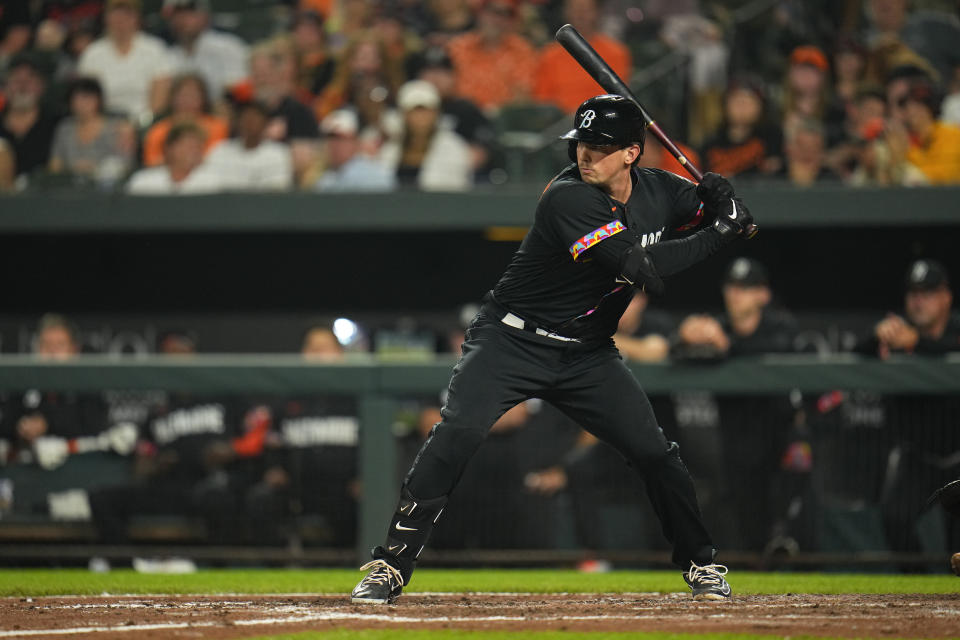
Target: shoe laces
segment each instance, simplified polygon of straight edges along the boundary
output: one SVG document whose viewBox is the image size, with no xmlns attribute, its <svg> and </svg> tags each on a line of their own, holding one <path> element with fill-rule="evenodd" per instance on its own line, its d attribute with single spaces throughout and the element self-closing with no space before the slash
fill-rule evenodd
<svg viewBox="0 0 960 640">
<path fill-rule="evenodd" d="M 716 585 L 722 585 L 724 581 L 723 577 L 728 572 L 728 568 L 724 565 L 714 564 L 699 566 L 691 562 L 691 566 L 688 572 L 689 581 L 698 583 Z"/>
<path fill-rule="evenodd" d="M 360 567 L 361 571 L 371 570 L 369 574 L 365 579 L 365 582 L 378 583 L 383 583 L 392 587 L 403 583 L 402 575 L 400 571 L 382 559 L 378 559 L 369 562 Z"/>
</svg>

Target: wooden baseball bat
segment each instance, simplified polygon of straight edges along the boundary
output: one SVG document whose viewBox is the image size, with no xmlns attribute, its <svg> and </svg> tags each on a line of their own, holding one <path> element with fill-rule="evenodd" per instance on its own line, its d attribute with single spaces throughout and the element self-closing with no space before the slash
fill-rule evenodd
<svg viewBox="0 0 960 640">
<path fill-rule="evenodd" d="M 629 88 L 613 70 L 572 25 L 566 24 L 557 31 L 555 38 L 592 78 L 608 93 L 622 96 L 631 100 L 638 106 L 646 127 L 657 139 L 677 160 L 698 183 L 702 180 L 703 174 L 683 153 L 652 118 Z M 756 224 L 750 224 L 744 231 L 747 238 L 751 238 L 760 230 Z"/>
</svg>

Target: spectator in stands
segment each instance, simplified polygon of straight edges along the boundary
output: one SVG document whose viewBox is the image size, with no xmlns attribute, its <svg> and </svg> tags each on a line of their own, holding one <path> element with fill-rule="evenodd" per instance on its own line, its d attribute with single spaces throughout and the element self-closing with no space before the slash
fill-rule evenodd
<svg viewBox="0 0 960 640">
<path fill-rule="evenodd" d="M 55 20 L 46 19 L 38 24 L 34 39 L 33 52 L 42 59 L 45 66 L 51 70 L 51 78 L 55 86 L 75 76 L 76 61 L 64 50 L 68 32 L 65 25 Z"/>
<path fill-rule="evenodd" d="M 23 52 L 28 48 L 32 35 L 31 14 L 29 5 L 24 2 L 4 2 L 3 10 L 0 14 L 0 75 L 9 68 L 9 63 L 19 54 Z"/>
<path fill-rule="evenodd" d="M 467 142 L 453 131 L 446 128 L 440 117 L 440 95 L 431 83 L 421 80 L 412 80 L 403 85 L 398 94 L 398 106 L 403 116 L 403 130 L 399 137 L 384 144 L 379 156 L 387 166 L 395 168 L 398 181 L 400 185 L 414 185 L 425 191 L 462 191 L 471 188 L 473 180 L 473 171 L 471 151 Z"/>
<path fill-rule="evenodd" d="M 475 27 L 475 17 L 468 0 L 430 0 L 426 3 L 428 12 L 425 29 L 428 45 L 443 47 L 453 38 L 470 31 Z"/>
<path fill-rule="evenodd" d="M 933 82 L 930 70 L 926 67 L 920 65 L 919 60 L 899 65 L 892 69 L 884 81 L 887 103 L 887 116 L 893 125 L 906 126 L 906 115 L 905 108 L 907 95 L 912 85 L 921 82 Z"/>
<path fill-rule="evenodd" d="M 809 448 L 794 432 L 795 410 L 787 397 L 724 396 L 717 399 L 730 505 L 734 505 L 740 535 L 735 548 L 752 551 L 762 551 L 777 538 L 785 535 L 788 505 L 796 491 L 791 482 L 809 471 Z M 766 269 L 754 259 L 741 257 L 732 262 L 724 277 L 723 292 L 725 312 L 720 318 L 697 314 L 689 316 L 680 324 L 675 354 L 678 358 L 711 359 L 734 356 L 792 352 L 796 325 L 791 315 L 770 306 L 773 295 Z M 765 492 L 756 492 L 756 486 L 766 487 Z M 793 456 L 794 451 L 807 455 Z"/>
<path fill-rule="evenodd" d="M 674 332 L 674 322 L 666 313 L 648 309 L 649 298 L 644 291 L 637 291 L 621 318 L 614 339 L 617 347 L 625 359 L 646 362 L 657 362 L 667 359 L 670 348 L 668 337 Z"/>
<path fill-rule="evenodd" d="M 103 95 L 99 82 L 93 78 L 78 78 L 72 84 L 68 95 L 70 115 L 58 125 L 54 137 L 49 166 L 50 173 L 63 173 L 94 178 L 112 184 L 127 174 L 133 160 L 134 132 L 128 122 L 119 118 L 106 116 L 103 111 Z"/>
<path fill-rule="evenodd" d="M 339 61 L 333 78 L 314 104 L 317 117 L 322 118 L 334 110 L 348 106 L 354 107 L 360 117 L 361 129 L 380 127 L 387 108 L 394 103 L 398 91 L 404 80 L 402 60 L 390 58 L 382 42 L 371 33 L 366 33 L 359 36 L 349 44 Z"/>
<path fill-rule="evenodd" d="M 231 91 L 231 99 L 236 102 L 244 102 L 251 99 L 255 99 L 265 104 L 270 110 L 270 117 L 265 136 L 271 140 L 287 142 L 291 148 L 296 185 L 300 185 L 309 168 L 315 163 L 319 133 L 318 123 L 311 109 L 297 98 L 297 61 L 295 49 L 289 38 L 281 37 L 262 42 L 252 48 L 250 61 L 251 73 L 249 81 L 235 86 Z"/>
<path fill-rule="evenodd" d="M 169 50 L 175 74 L 198 73 L 205 79 L 209 99 L 214 102 L 222 100 L 226 88 L 248 77 L 249 48 L 245 42 L 236 36 L 210 29 L 210 0 L 164 0 L 163 11 L 169 23 L 174 42 Z"/>
<path fill-rule="evenodd" d="M 382 44 L 389 58 L 400 62 L 405 70 L 411 59 L 425 47 L 420 37 L 405 23 L 405 16 L 409 13 L 399 4 L 388 2 L 379 4 L 372 23 L 371 31 Z"/>
<path fill-rule="evenodd" d="M 166 138 L 173 127 L 181 123 L 194 123 L 205 132 L 205 154 L 229 136 L 229 124 L 225 119 L 213 114 L 211 104 L 203 77 L 198 74 L 185 74 L 175 78 L 172 84 L 168 103 L 163 107 L 163 116 L 147 130 L 143 142 L 143 165 L 149 167 L 163 164 Z"/>
<path fill-rule="evenodd" d="M 585 100 L 597 94 L 597 83 L 557 42 L 551 42 L 541 51 L 535 76 L 533 95 L 536 100 L 551 103 L 571 114 Z M 630 78 L 632 61 L 630 53 L 625 45 L 598 31 L 599 14 L 596 0 L 564 0 L 564 16 L 567 22 L 575 27 L 621 78 Z"/>
<path fill-rule="evenodd" d="M 846 112 L 842 130 L 839 139 L 835 141 L 828 153 L 827 163 L 836 174 L 847 180 L 851 180 L 854 173 L 858 168 L 858 163 L 865 146 L 881 132 L 884 125 L 886 109 L 886 98 L 882 88 L 865 84 L 858 90 L 853 100 L 845 106 Z"/>
<path fill-rule="evenodd" d="M 495 132 L 491 123 L 479 108 L 470 100 L 455 95 L 456 81 L 452 62 L 444 49 L 439 47 L 430 47 L 423 52 L 418 61 L 418 69 L 414 77 L 431 83 L 437 90 L 441 98 L 442 119 L 447 127 L 452 129 L 470 144 L 472 155 L 472 166 L 478 174 L 488 172 L 492 161 L 495 142 Z"/>
<path fill-rule="evenodd" d="M 323 543 L 344 548 L 353 547 L 356 541 L 358 481 L 357 451 L 359 432 L 356 404 L 352 397 L 313 393 L 309 395 L 282 400 L 275 413 L 276 423 L 270 436 L 264 460 L 264 470 L 258 483 L 251 488 L 246 497 L 247 512 L 253 517 L 253 539 L 262 542 L 286 542 L 291 534 L 293 517 L 311 516 L 322 518 Z M 328 323 L 310 327 L 304 335 L 301 352 L 305 359 L 334 363 L 343 360 L 343 348 Z"/>
<path fill-rule="evenodd" d="M 866 63 L 866 51 L 859 42 L 851 38 L 844 38 L 838 44 L 833 54 L 833 70 L 834 74 L 831 101 L 826 110 L 824 121 L 826 129 L 828 147 L 834 147 L 846 137 L 850 116 L 864 82 Z"/>
<path fill-rule="evenodd" d="M 327 23 L 327 30 L 330 35 L 330 46 L 334 52 L 340 54 L 356 38 L 369 31 L 372 26 L 377 3 L 370 0 L 340 0 L 333 3 L 333 8 Z"/>
<path fill-rule="evenodd" d="M 396 173 L 376 157 L 368 153 L 359 137 L 359 119 L 354 111 L 343 109 L 333 112 L 325 118 L 321 124 L 321 130 L 325 137 L 324 172 L 315 180 L 314 189 L 318 191 L 390 191 L 396 186 Z"/>
<path fill-rule="evenodd" d="M 161 110 L 167 99 L 173 68 L 166 45 L 160 39 L 140 31 L 140 0 L 107 0 L 105 12 L 105 35 L 89 45 L 83 52 L 79 60 L 78 71 L 81 75 L 96 77 L 103 87 L 108 110 L 127 116 L 137 125 L 146 125 Z"/>
<path fill-rule="evenodd" d="M 880 109 L 873 101 L 864 103 L 872 117 L 862 116 L 858 135 L 864 142 L 858 149 L 856 167 L 848 179 L 849 183 L 856 186 L 879 185 L 905 185 L 909 186 L 929 184 L 929 179 L 919 167 L 907 161 L 911 143 L 907 119 L 907 109 L 908 95 L 913 85 L 929 83 L 925 72 L 919 67 L 910 65 L 896 68 L 886 86 L 886 105 L 884 109 L 885 118 L 875 116 Z"/>
<path fill-rule="evenodd" d="M 820 122 L 811 120 L 797 121 L 786 134 L 785 145 L 785 157 L 786 163 L 783 174 L 786 179 L 795 186 L 808 187 L 817 182 L 830 181 L 837 181 L 837 176 L 826 164 L 825 143 L 825 131 L 823 126 Z"/>
<path fill-rule="evenodd" d="M 35 49 L 48 59 L 49 63 L 54 70 L 53 80 L 57 83 L 67 83 L 72 79 L 82 75 L 78 70 L 79 60 L 84 50 L 96 40 L 95 20 L 91 18 L 85 18 L 65 24 L 58 19 L 46 19 L 38 26 L 35 42 Z M 91 7 L 102 9 L 102 5 L 96 4 Z"/>
<path fill-rule="evenodd" d="M 930 184 L 960 184 L 960 127 L 939 121 L 941 94 L 931 82 L 921 80 L 912 83 L 904 105 L 905 110 L 906 130 L 909 135 L 909 147 L 906 153 L 906 161 L 920 170 Z"/>
<path fill-rule="evenodd" d="M 15 176 L 15 155 L 13 149 L 6 139 L 0 137 L 0 192 L 8 192 L 14 190 Z"/>
<path fill-rule="evenodd" d="M 292 32 L 292 39 L 297 55 L 298 78 L 297 83 L 299 90 L 317 98 L 332 78 L 335 67 L 335 61 L 328 48 L 324 28 L 324 17 L 316 11 L 299 11 L 294 18 Z"/>
<path fill-rule="evenodd" d="M 289 190 L 293 185 L 293 173 L 291 153 L 288 144 L 265 139 L 265 133 L 269 115 L 268 107 L 255 99 L 235 105 L 235 137 L 221 142 L 208 154 L 205 165 L 217 175 L 224 189 L 238 191 L 260 191 Z"/>
<path fill-rule="evenodd" d="M 664 21 L 659 33 L 660 40 L 668 45 L 675 51 L 684 55 L 688 61 L 684 80 L 689 88 L 689 95 L 686 99 L 689 116 L 689 139 L 696 144 L 702 144 L 706 138 L 722 121 L 724 93 L 728 76 L 728 60 L 730 53 L 720 25 L 704 16 L 698 8 L 682 2 L 678 4 L 672 3 L 665 11 L 670 13 Z"/>
<path fill-rule="evenodd" d="M 35 170 L 45 168 L 48 162 L 54 133 L 57 123 L 56 118 L 42 109 L 41 100 L 46 88 L 46 79 L 36 60 L 28 54 L 24 54 L 11 61 L 4 84 L 4 95 L 5 105 L 0 116 L 0 139 L 5 139 L 13 149 L 16 175 L 26 177 Z"/>
<path fill-rule="evenodd" d="M 823 121 L 829 101 L 828 95 L 829 89 L 828 81 L 829 61 L 823 51 L 813 46 L 801 46 L 794 49 L 790 56 L 789 65 L 786 73 L 782 109 L 784 133 L 786 133 L 799 122 L 805 120 Z"/>
<path fill-rule="evenodd" d="M 953 16 L 950 11 L 916 8 L 910 10 L 908 0 L 870 0 L 867 15 L 870 20 L 868 27 L 868 41 L 874 55 L 884 58 L 885 68 L 890 69 L 896 64 L 895 60 L 906 55 L 919 57 L 931 68 L 932 74 L 939 79 L 947 79 L 958 59 L 956 45 L 960 36 L 960 27 L 957 23 L 954 6 Z"/>
<path fill-rule="evenodd" d="M 960 126 L 960 64 L 957 64 L 954 68 L 948 88 L 948 93 L 941 106 L 941 117 L 942 121 L 953 125 Z"/>
<path fill-rule="evenodd" d="M 924 259 L 915 261 L 910 267 L 906 277 L 906 292 L 904 300 L 904 315 L 889 314 L 874 327 L 873 335 L 858 347 L 859 351 L 886 357 L 893 353 L 939 354 L 951 351 L 960 351 L 960 316 L 951 312 L 952 298 L 949 275 L 944 265 L 935 260 Z"/>
<path fill-rule="evenodd" d="M 190 122 L 184 122 L 173 126 L 166 138 L 164 148 L 164 165 L 141 169 L 132 175 L 127 185 L 127 192 L 136 195 L 189 195 L 206 194 L 220 191 L 223 187 L 217 174 L 203 163 L 204 156 L 205 134 L 199 126 Z"/>
<path fill-rule="evenodd" d="M 701 154 L 705 162 L 705 170 L 731 177 L 735 176 L 752 177 L 772 175 L 782 168 L 781 149 L 781 131 L 767 120 L 765 93 L 762 83 L 756 78 L 740 77 L 731 81 L 726 94 L 724 122 L 721 128 L 712 138 L 708 139 Z"/>
<path fill-rule="evenodd" d="M 449 41 L 448 49 L 457 73 L 457 93 L 462 97 L 468 98 L 489 113 L 496 111 L 507 104 L 529 100 L 532 93 L 536 66 L 536 51 L 524 38 L 514 32 L 519 4 L 518 0 L 482 0 L 477 19 L 477 27 L 471 31 Z"/>
</svg>

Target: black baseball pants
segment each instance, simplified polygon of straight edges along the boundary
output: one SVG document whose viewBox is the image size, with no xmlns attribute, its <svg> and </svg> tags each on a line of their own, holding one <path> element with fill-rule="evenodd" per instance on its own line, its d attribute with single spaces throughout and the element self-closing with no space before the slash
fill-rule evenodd
<svg viewBox="0 0 960 640">
<path fill-rule="evenodd" d="M 591 433 L 616 448 L 642 477 L 666 538 L 674 545 L 673 561 L 685 570 L 692 561 L 700 565 L 711 563 L 716 550 L 702 522 L 692 481 L 675 443 L 667 441 L 654 416 L 649 400 L 622 360 L 612 340 L 590 344 L 564 342 L 503 324 L 486 305 L 467 331 L 461 358 L 454 370 L 442 416 L 419 453 L 404 482 L 405 494 L 423 502 L 440 501 L 452 492 L 467 463 L 497 419 L 510 408 L 533 396 L 550 402 Z M 391 524 L 388 547 L 403 541 L 409 552 L 419 553 L 426 538 L 404 540 L 403 527 L 414 528 L 413 522 L 395 526 L 404 519 L 400 512 Z M 413 564 L 398 557 L 407 581 Z"/>
</svg>

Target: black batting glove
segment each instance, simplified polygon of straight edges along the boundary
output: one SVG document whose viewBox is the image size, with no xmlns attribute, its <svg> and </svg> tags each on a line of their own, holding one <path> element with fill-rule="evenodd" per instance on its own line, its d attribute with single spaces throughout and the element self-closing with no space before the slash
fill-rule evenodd
<svg viewBox="0 0 960 640">
<path fill-rule="evenodd" d="M 735 197 L 733 187 L 727 179 L 720 175 L 712 172 L 709 172 L 704 174 L 702 179 L 697 187 L 697 193 L 709 213 L 719 213 L 726 202 Z"/>
<path fill-rule="evenodd" d="M 730 238 L 745 234 L 745 229 L 753 223 L 753 217 L 747 208 L 739 198 L 731 198 L 723 204 L 722 208 L 718 213 L 714 221 L 713 226 L 722 236 Z"/>
<path fill-rule="evenodd" d="M 714 173 L 706 173 L 697 188 L 697 193 L 703 203 L 707 213 L 715 217 L 713 226 L 722 236 L 730 238 L 743 234 L 745 229 L 753 222 L 753 218 L 748 209 L 740 199 L 736 197 L 731 184 L 723 177 Z"/>
<path fill-rule="evenodd" d="M 659 295 L 663 294 L 665 287 L 664 283 L 658 272 L 648 251 L 637 242 L 624 254 L 623 264 L 621 277 L 634 286 L 652 294 Z"/>
</svg>

